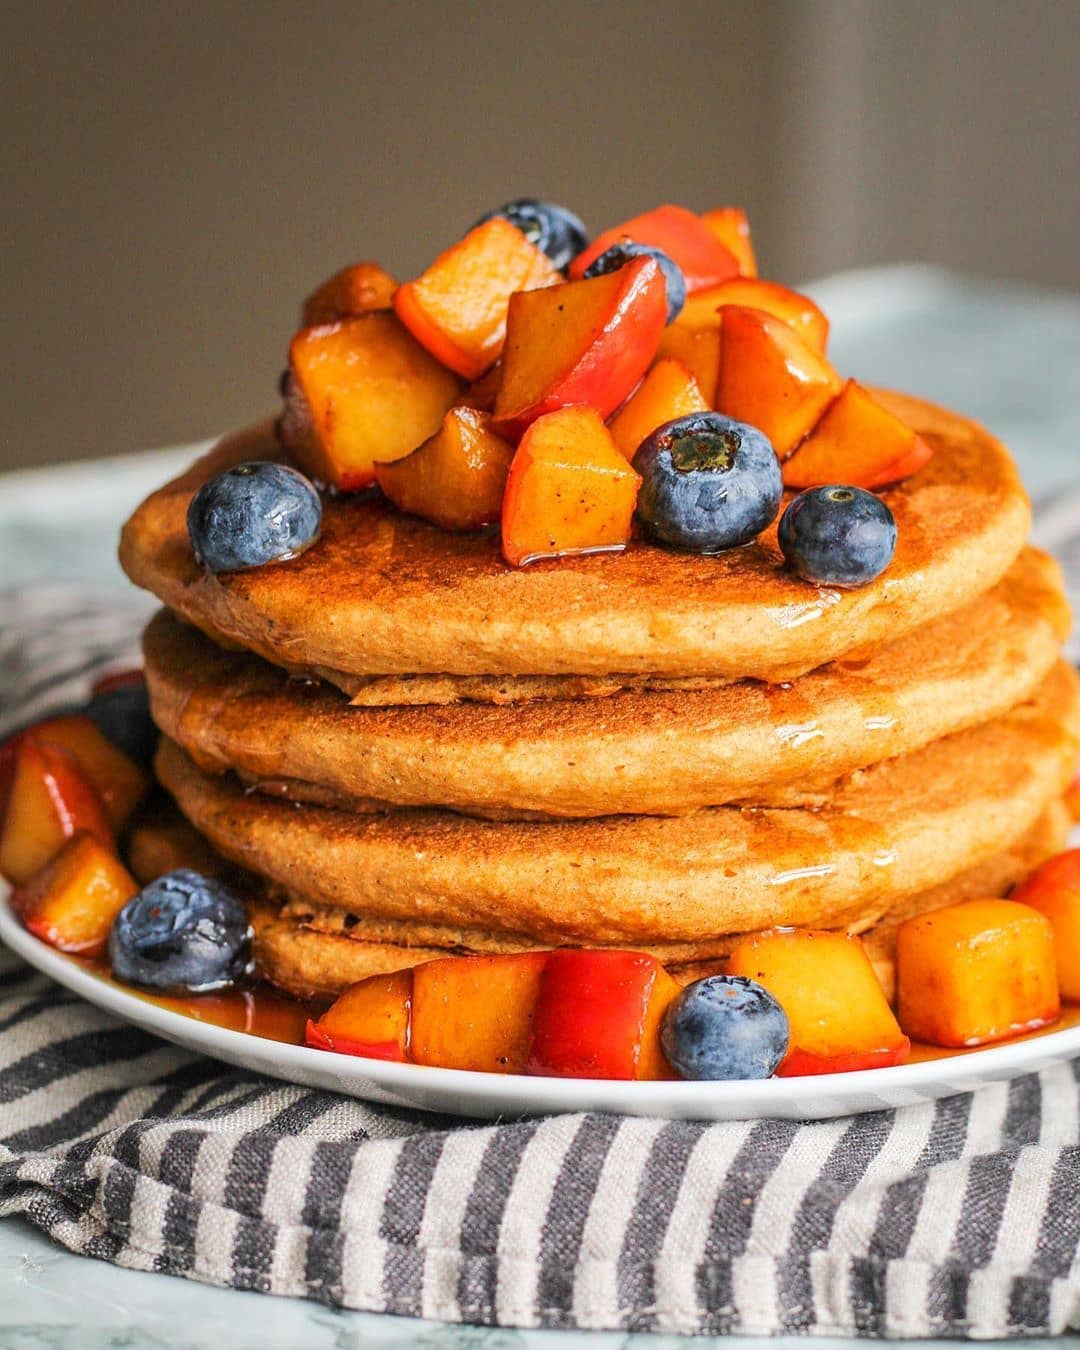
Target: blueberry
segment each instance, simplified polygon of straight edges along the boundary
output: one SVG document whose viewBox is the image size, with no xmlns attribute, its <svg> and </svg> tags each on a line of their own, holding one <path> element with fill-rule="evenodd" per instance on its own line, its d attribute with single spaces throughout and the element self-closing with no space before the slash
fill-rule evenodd
<svg viewBox="0 0 1080 1350">
<path fill-rule="evenodd" d="M 224 572 L 287 560 L 302 552 L 319 537 L 323 506 L 314 485 L 298 471 L 274 462 L 249 462 L 232 467 L 202 485 L 190 503 L 187 515 L 188 532 L 198 561 L 211 572 Z"/>
<path fill-rule="evenodd" d="M 510 201 L 487 213 L 477 221 L 477 226 L 496 216 L 503 217 L 518 228 L 527 239 L 547 255 L 556 268 L 564 269 L 571 260 L 586 247 L 589 239 L 584 224 L 574 213 L 559 205 L 530 198 L 523 198 Z"/>
<path fill-rule="evenodd" d="M 640 444 L 633 458 L 633 466 L 642 478 L 636 511 L 647 532 L 656 540 L 687 551 L 714 554 L 748 543 L 764 530 L 776 516 L 782 496 L 781 468 L 769 439 L 757 429 L 710 411 L 680 417 L 659 427 Z"/>
<path fill-rule="evenodd" d="M 735 1080 L 770 1078 L 788 1051 L 790 1031 L 788 1019 L 777 999 L 759 984 L 740 976 L 714 976 L 692 983 L 680 993 L 666 1011 L 661 1028 L 661 1041 L 667 1059 L 684 1078 L 703 1080 Z"/>
<path fill-rule="evenodd" d="M 227 885 L 188 869 L 172 871 L 147 885 L 120 910 L 109 934 L 109 956 L 114 977 L 126 984 L 163 993 L 199 993 L 229 987 L 251 972 L 250 950 L 252 933 L 242 901 Z"/>
<path fill-rule="evenodd" d="M 686 281 L 680 268 L 669 255 L 657 248 L 645 245 L 629 239 L 625 239 L 611 246 L 591 262 L 582 275 L 587 278 L 606 274 L 618 270 L 637 257 L 648 256 L 655 258 L 664 275 L 668 306 L 667 323 L 671 324 L 678 316 L 685 304 L 687 293 Z"/>
<path fill-rule="evenodd" d="M 804 491 L 791 502 L 781 519 L 778 534 L 781 549 L 788 564 L 799 577 L 814 584 L 844 587 L 858 587 L 872 581 L 888 567 L 895 552 L 897 533 L 895 520 L 887 504 L 872 493 L 860 488 L 841 485 L 826 485 Z"/>
<path fill-rule="evenodd" d="M 94 695 L 84 709 L 85 713 L 98 727 L 104 736 L 139 764 L 150 765 L 160 736 L 151 718 L 146 684 L 141 682 L 108 689 Z"/>
</svg>

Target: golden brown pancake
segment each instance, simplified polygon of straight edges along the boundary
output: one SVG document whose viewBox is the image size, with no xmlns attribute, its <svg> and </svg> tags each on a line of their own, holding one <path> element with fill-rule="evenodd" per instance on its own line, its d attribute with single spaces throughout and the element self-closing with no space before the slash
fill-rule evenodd
<svg viewBox="0 0 1080 1350">
<path fill-rule="evenodd" d="M 151 622 L 143 641 L 154 720 L 207 772 L 237 771 L 243 779 L 279 795 L 354 809 L 439 806 L 496 820 L 531 814 L 570 818 L 626 813 L 683 814 L 704 806 L 728 804 L 825 804 L 830 783 L 856 768 L 917 749 L 933 740 L 1000 715 L 1031 695 L 1051 670 L 1071 623 L 1059 569 L 1048 556 L 1028 548 L 998 586 L 953 615 L 943 617 L 858 663 L 836 662 L 784 687 L 743 681 L 720 689 L 680 693 L 620 693 L 598 704 L 590 700 L 543 700 L 520 706 L 354 708 L 335 688 L 300 684 L 256 656 L 227 653 L 164 611 Z"/>
<path fill-rule="evenodd" d="M 970 602 L 1003 577 L 1022 547 L 1031 512 L 1006 449 L 975 423 L 906 396 L 883 393 L 882 398 L 933 444 L 937 452 L 924 471 L 883 494 L 897 519 L 899 540 L 894 562 L 879 579 L 851 591 L 811 587 L 782 568 L 773 528 L 754 544 L 717 557 L 680 554 L 637 541 L 622 554 L 566 558 L 512 570 L 501 561 L 497 540 L 481 535 L 452 535 L 396 511 L 375 495 L 328 500 L 322 538 L 302 556 L 286 563 L 217 576 L 201 572 L 187 537 L 185 515 L 191 495 L 206 478 L 245 458 L 280 457 L 268 425 L 227 439 L 182 477 L 149 497 L 124 527 L 119 554 L 128 575 L 205 632 L 285 666 L 351 678 L 390 675 L 535 676 L 631 675 L 749 677 L 778 682 L 855 651 L 868 651 Z"/>
<path fill-rule="evenodd" d="M 280 907 L 264 896 L 251 905 L 257 963 L 261 974 L 279 987 L 303 998 L 333 998 L 353 983 L 370 975 L 402 969 L 438 957 L 477 949 L 402 944 L 365 940 L 363 917 L 340 910 L 305 915 L 302 901 Z M 1068 831 L 1068 815 L 1062 803 L 1056 802 L 1040 817 L 1033 829 L 1010 849 L 905 902 L 907 912 L 918 913 L 976 897 L 1004 895 L 1039 864 L 1064 846 Z M 891 997 L 894 926 L 890 917 L 863 933 L 863 940 L 879 975 Z M 667 966 L 684 983 L 724 969 L 724 961 L 715 959 Z M 498 951 L 521 950 L 523 945 L 507 942 Z M 670 954 L 660 949 L 657 954 L 668 960 Z"/>
<path fill-rule="evenodd" d="M 864 936 L 864 942 L 877 974 L 890 999 L 895 995 L 895 954 L 897 929 L 905 920 L 962 900 L 1005 895 L 1043 861 L 1066 848 L 1072 825 L 1071 813 L 1065 802 L 1059 802 L 1048 812 L 1044 822 L 1044 832 L 1037 830 L 1028 842 L 1030 847 L 1014 850 L 1012 863 L 1000 872 L 978 868 L 972 878 L 980 880 L 978 886 L 966 886 L 959 892 L 949 887 L 939 887 L 920 895 L 908 897 L 894 905 Z M 1014 872 L 1002 886 L 996 883 L 996 878 Z"/>
<path fill-rule="evenodd" d="M 895 945 L 897 928 L 905 919 L 949 905 L 972 899 L 1005 896 L 1044 861 L 1066 847 L 1071 829 L 1071 815 L 1064 801 L 1055 801 L 1047 810 L 1029 833 L 1006 850 L 929 890 L 904 898 L 872 924 L 864 927 L 849 925 L 848 930 L 859 934 L 885 992 L 892 1001 L 895 994 Z M 671 972 L 684 983 L 724 970 L 723 958 L 670 965 Z"/>
<path fill-rule="evenodd" d="M 722 687 L 732 682 L 733 677 L 665 677 L 657 675 L 552 676 L 520 675 L 493 676 L 411 675 L 356 677 L 339 672 L 324 673 L 320 676 L 350 696 L 352 705 L 358 707 L 389 707 L 483 703 L 503 706 L 547 699 L 604 698 L 625 691 L 685 692 Z"/>
<path fill-rule="evenodd" d="M 200 772 L 173 742 L 162 742 L 157 773 L 186 816 L 225 857 L 314 904 L 412 924 L 526 935 L 532 942 L 615 945 L 707 944 L 721 935 L 777 925 L 841 926 L 882 914 L 903 897 L 931 888 L 1007 848 L 1030 829 L 1049 803 L 1062 795 L 1074 771 L 1080 739 L 1080 696 L 1076 674 L 1062 662 L 1030 700 L 995 721 L 934 742 L 918 752 L 863 769 L 841 779 L 823 810 L 711 808 L 678 818 L 627 816 L 578 821 L 494 823 L 430 809 L 366 816 L 275 801 Z"/>
</svg>

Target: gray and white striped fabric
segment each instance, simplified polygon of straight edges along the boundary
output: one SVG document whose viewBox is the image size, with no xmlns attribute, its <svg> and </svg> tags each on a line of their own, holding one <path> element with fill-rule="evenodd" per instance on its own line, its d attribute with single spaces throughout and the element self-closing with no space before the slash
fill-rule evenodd
<svg viewBox="0 0 1080 1350">
<path fill-rule="evenodd" d="M 0 948 L 0 1215 L 22 1213 L 61 1244 L 87 1256 L 226 1286 L 304 1297 L 347 1307 L 493 1325 L 762 1334 L 789 1332 L 890 1337 L 1039 1335 L 1080 1327 L 1080 1062 L 934 1104 L 825 1123 L 757 1122 L 712 1125 L 571 1115 L 488 1126 L 383 1108 L 265 1080 L 189 1054 L 115 1021 L 47 982 Z M 0 593 L 0 731 L 84 694 L 93 670 L 126 660 L 145 611 L 136 604 L 54 589 Z M 1042 516 L 1043 535 L 1080 570 L 1080 501 L 1057 502 Z"/>
</svg>

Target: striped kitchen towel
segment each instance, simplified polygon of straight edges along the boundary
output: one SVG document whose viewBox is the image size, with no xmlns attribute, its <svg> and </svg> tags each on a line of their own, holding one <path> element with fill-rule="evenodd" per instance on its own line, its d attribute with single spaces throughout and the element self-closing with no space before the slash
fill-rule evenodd
<svg viewBox="0 0 1080 1350">
<path fill-rule="evenodd" d="M 257 1077 L 190 1054 L 116 1021 L 53 985 L 0 949 L 0 1216 L 20 1213 L 72 1251 L 138 1269 L 360 1309 L 509 1327 L 572 1327 L 707 1333 L 1007 1337 L 1080 1329 L 1080 1063 L 939 1102 L 836 1121 L 703 1124 L 578 1115 L 484 1125 L 370 1105 Z M 143 610 L 55 588 L 0 595 L 0 731 L 85 694 L 90 675 L 132 647 Z M 1064 552 L 1080 552 L 1080 508 L 1057 504 L 1044 520 Z"/>
</svg>

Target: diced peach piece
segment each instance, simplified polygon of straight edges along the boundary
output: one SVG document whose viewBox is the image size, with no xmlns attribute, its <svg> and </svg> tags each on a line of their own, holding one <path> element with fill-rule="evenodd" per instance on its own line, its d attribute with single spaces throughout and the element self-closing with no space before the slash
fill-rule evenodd
<svg viewBox="0 0 1080 1350">
<path fill-rule="evenodd" d="M 302 304 L 301 325 L 307 328 L 361 315 L 373 310 L 390 308 L 398 281 L 375 262 L 361 262 L 343 268 L 323 282 Z"/>
<path fill-rule="evenodd" d="M 1012 892 L 1010 899 L 1015 903 L 1027 905 L 1043 914 L 1053 927 L 1060 992 L 1063 998 L 1072 1002 L 1080 1002 L 1080 849 L 1071 849 L 1048 859 Z"/>
<path fill-rule="evenodd" d="M 841 389 L 841 380 L 827 359 L 802 340 L 788 324 L 765 311 L 730 305 L 722 309 L 722 350 L 717 395 L 717 409 L 734 419 L 754 426 L 764 432 L 781 458 L 789 454 L 812 429 Z"/>
<path fill-rule="evenodd" d="M 844 1072 L 904 1063 L 911 1046 L 896 1020 L 859 939 L 853 935 L 821 930 L 777 930 L 747 937 L 736 943 L 728 961 L 727 973 L 752 979 L 772 993 L 786 1012 L 790 1026 L 789 1050 L 777 1072 L 780 1077 Z"/>
<path fill-rule="evenodd" d="M 489 416 L 468 407 L 453 407 L 446 413 L 441 429 L 429 440 L 405 457 L 388 464 L 375 463 L 376 479 L 381 490 L 399 509 L 422 517 L 447 530 L 471 530 L 499 520 L 509 468 L 515 449 L 491 430 Z"/>
<path fill-rule="evenodd" d="M 1012 900 L 990 899 L 958 903 L 905 921 L 897 931 L 897 1011 L 904 1030 L 914 1039 L 945 1047 L 970 1047 L 1008 1038 L 1054 1022 L 1060 1011 L 1053 926 L 1045 914 Z"/>
<path fill-rule="evenodd" d="M 560 283 L 564 279 L 548 257 L 503 217 L 494 217 L 473 228 L 463 239 L 438 257 L 420 277 L 397 288 L 393 303 L 398 315 L 417 340 L 444 365 L 473 381 L 498 359 L 506 331 L 507 307 L 512 294 Z"/>
<path fill-rule="evenodd" d="M 495 405 L 496 430 L 515 442 L 536 419 L 563 407 L 588 404 L 606 418 L 627 398 L 650 366 L 665 328 L 667 310 L 666 289 L 661 270 L 652 257 L 641 257 L 614 272 L 594 278 L 512 296 L 509 307 L 502 379 Z"/>
<path fill-rule="evenodd" d="M 488 413 L 493 412 L 502 380 L 503 372 L 501 363 L 497 363 L 470 385 L 457 399 L 457 405 L 468 407 Z"/>
<path fill-rule="evenodd" d="M 750 226 L 746 211 L 742 207 L 726 206 L 702 213 L 701 219 L 718 240 L 726 247 L 737 261 L 741 277 L 756 278 L 758 274 L 756 258 L 751 236 Z"/>
<path fill-rule="evenodd" d="M 413 970 L 404 970 L 395 973 L 372 976 L 349 987 L 318 1020 L 308 1020 L 305 1038 L 306 1044 L 313 1047 L 362 1057 L 405 1062 L 409 1056 L 409 1041 Z"/>
<path fill-rule="evenodd" d="M 629 461 L 642 441 L 659 426 L 675 418 L 707 410 L 709 406 L 689 369 L 681 362 L 672 358 L 664 358 L 655 363 L 639 387 L 610 423 L 610 430 L 616 445 Z"/>
<path fill-rule="evenodd" d="M 542 976 L 534 1021 L 532 1048 L 528 1065 L 528 1073 L 562 1077 L 624 1080 L 675 1077 L 660 1048 L 659 1027 L 665 1010 L 681 988 L 653 957 L 635 952 L 562 949 L 551 952 Z"/>
<path fill-rule="evenodd" d="M 89 833 L 107 848 L 114 849 L 114 837 L 103 802 L 71 753 L 60 746 L 40 743 L 30 733 L 19 736 L 0 751 L 0 874 L 15 885 L 25 884 L 56 854 L 68 838 L 83 830 Z"/>
<path fill-rule="evenodd" d="M 1065 802 L 1074 822 L 1080 824 L 1080 774 L 1071 783 L 1065 797 Z"/>
<path fill-rule="evenodd" d="M 533 1019 L 547 952 L 531 952 L 511 955 L 451 957 L 429 962 L 413 969 L 411 1056 L 416 1064 L 497 1073 L 521 1073 L 527 1064 L 532 1037 Z"/>
<path fill-rule="evenodd" d="M 783 466 L 784 485 L 796 490 L 826 484 L 837 483 L 871 489 L 896 482 L 923 468 L 933 455 L 932 447 L 918 436 L 915 430 L 878 402 L 857 381 L 849 380 L 840 394 Z"/>
<path fill-rule="evenodd" d="M 774 282 L 745 278 L 738 278 L 701 292 L 690 298 L 677 319 L 678 324 L 693 326 L 721 325 L 723 306 L 734 305 L 757 309 L 770 314 L 786 323 L 810 346 L 824 356 L 830 327 L 826 316 L 810 298 Z"/>
<path fill-rule="evenodd" d="M 82 715 L 61 715 L 39 722 L 29 733 L 40 742 L 60 745 L 74 756 L 83 772 L 96 789 L 105 807 L 113 830 L 119 832 L 125 827 L 137 807 L 149 791 L 151 779 L 144 769 L 110 741 L 90 718 Z"/>
<path fill-rule="evenodd" d="M 391 311 L 374 311 L 364 316 L 299 331 L 290 347 L 290 370 L 292 382 L 285 413 L 279 425 L 283 441 L 301 467 L 313 477 L 347 492 L 373 484 L 375 460 L 388 462 L 408 454 L 437 431 L 445 413 L 461 391 L 458 379 L 438 363 L 409 333 Z"/>
<path fill-rule="evenodd" d="M 674 322 L 676 327 L 697 329 L 704 328 L 719 328 L 722 320 L 721 311 L 722 305 L 718 295 L 728 283 L 720 283 L 722 285 L 697 292 L 694 296 L 689 297 Z"/>
<path fill-rule="evenodd" d="M 638 1057 L 634 1076 L 638 1081 L 677 1078 L 663 1051 L 661 1040 L 661 1027 L 665 1013 L 672 1002 L 682 992 L 682 986 L 660 965 L 655 974 L 642 1024 Z"/>
<path fill-rule="evenodd" d="M 629 539 L 640 479 L 616 446 L 598 413 L 589 407 L 570 407 L 544 416 L 531 426 L 516 452 L 510 468 L 502 510 L 502 551 L 508 563 L 518 566 L 540 558 L 622 549 Z"/>
<path fill-rule="evenodd" d="M 112 851 L 91 834 L 79 833 L 70 838 L 53 858 L 23 886 L 13 892 L 12 903 L 28 930 L 43 941 L 63 951 L 94 958 L 103 954 L 114 919 L 126 902 L 139 891 L 139 885 Z"/>
<path fill-rule="evenodd" d="M 718 317 L 716 322 L 710 326 L 695 327 L 678 322 L 666 328 L 661 338 L 657 353 L 658 359 L 674 359 L 680 361 L 690 371 L 710 408 L 714 407 L 721 362 L 721 332 Z"/>
<path fill-rule="evenodd" d="M 601 233 L 569 265 L 568 274 L 571 279 L 580 279 L 588 265 L 613 245 L 626 238 L 660 249 L 681 268 L 690 294 L 739 274 L 739 264 L 734 255 L 699 216 L 683 207 L 665 204 Z"/>
</svg>

